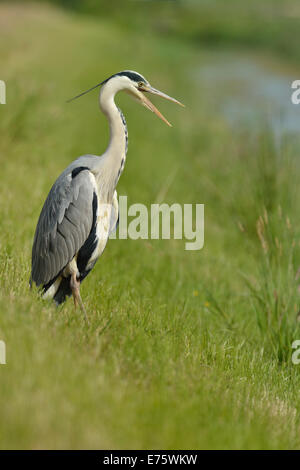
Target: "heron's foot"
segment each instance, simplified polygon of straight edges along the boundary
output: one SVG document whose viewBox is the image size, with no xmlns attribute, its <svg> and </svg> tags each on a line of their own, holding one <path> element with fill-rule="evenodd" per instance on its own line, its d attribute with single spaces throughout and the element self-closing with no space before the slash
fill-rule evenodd
<svg viewBox="0 0 300 470">
<path fill-rule="evenodd" d="M 70 285 L 72 292 L 74 301 L 75 309 L 79 303 L 80 308 L 84 315 L 87 324 L 89 324 L 89 320 L 87 315 L 86 310 L 82 301 L 80 293 L 80 282 L 77 278 L 76 273 L 71 274 Z"/>
</svg>

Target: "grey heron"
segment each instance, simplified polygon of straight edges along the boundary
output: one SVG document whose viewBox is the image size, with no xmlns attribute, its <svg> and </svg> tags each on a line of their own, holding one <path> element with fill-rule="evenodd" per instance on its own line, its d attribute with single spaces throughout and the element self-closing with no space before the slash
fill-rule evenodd
<svg viewBox="0 0 300 470">
<path fill-rule="evenodd" d="M 51 189 L 40 213 L 35 233 L 32 251 L 32 261 L 31 282 L 42 288 L 43 297 L 53 299 L 58 304 L 63 303 L 67 296 L 73 295 L 75 307 L 78 303 L 87 321 L 87 315 L 80 294 L 80 284 L 89 273 L 104 250 L 110 234 L 116 227 L 118 219 L 118 205 L 116 187 L 124 167 L 127 150 L 128 136 L 125 119 L 121 111 L 115 104 L 114 97 L 120 91 L 125 91 L 169 125 L 171 125 L 143 93 L 151 93 L 181 105 L 179 101 L 153 88 L 143 76 L 134 71 L 124 71 L 114 75 L 70 100 L 71 101 L 100 86 L 99 101 L 100 108 L 108 120 L 110 129 L 110 140 L 106 150 L 102 156 L 88 155 L 81 156 L 71 163 L 56 180 Z"/>
</svg>

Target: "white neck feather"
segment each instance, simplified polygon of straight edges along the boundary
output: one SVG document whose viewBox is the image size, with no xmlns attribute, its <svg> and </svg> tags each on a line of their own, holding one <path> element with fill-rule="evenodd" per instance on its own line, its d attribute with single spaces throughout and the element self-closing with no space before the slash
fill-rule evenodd
<svg viewBox="0 0 300 470">
<path fill-rule="evenodd" d="M 116 80 L 111 79 L 100 89 L 99 100 L 100 108 L 107 118 L 109 123 L 110 131 L 110 138 L 108 146 L 105 152 L 102 156 L 100 166 L 97 165 L 97 170 L 95 174 L 103 200 L 111 201 L 113 196 L 116 185 L 123 170 L 126 156 L 127 144 L 127 127 L 123 115 L 114 102 L 114 98 L 117 92 L 124 88 L 124 86 L 120 87 L 120 83 Z"/>
<path fill-rule="evenodd" d="M 125 156 L 126 152 L 127 131 L 123 121 L 122 116 L 114 101 L 115 94 L 119 91 L 119 86 L 118 88 L 112 79 L 107 84 L 103 85 L 99 95 L 99 102 L 101 110 L 106 116 L 108 120 L 110 129 L 110 138 L 108 146 L 105 153 L 112 165 L 115 164 L 118 172 L 120 163 Z"/>
</svg>

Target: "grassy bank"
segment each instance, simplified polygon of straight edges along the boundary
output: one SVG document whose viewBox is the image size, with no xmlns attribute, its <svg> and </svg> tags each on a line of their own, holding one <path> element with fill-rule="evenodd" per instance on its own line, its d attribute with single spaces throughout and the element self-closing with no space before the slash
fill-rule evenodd
<svg viewBox="0 0 300 470">
<path fill-rule="evenodd" d="M 297 315 L 299 304 L 297 272 L 299 265 L 299 173 L 296 150 L 287 142 L 276 148 L 271 134 L 266 129 L 254 140 L 250 132 L 240 136 L 234 134 L 209 106 L 191 72 L 201 65 L 201 48 L 170 35 L 126 29 L 111 19 L 82 17 L 43 5 L 23 6 L 0 4 L 0 50 L 1 78 L 7 83 L 7 104 L 0 107 L 1 216 L 0 338 L 7 344 L 7 365 L 1 367 L 0 448 L 299 448 L 299 404 L 300 368 L 291 364 L 291 341 L 300 337 Z M 86 153 L 102 154 L 107 144 L 108 134 L 107 123 L 98 110 L 96 92 L 67 106 L 65 100 L 122 69 L 138 70 L 155 86 L 183 101 L 187 106 L 184 111 L 167 102 L 157 103 L 174 127 L 170 129 L 126 95 L 118 97 L 118 102 L 126 117 L 129 130 L 129 149 L 126 167 L 118 186 L 118 194 L 127 195 L 129 202 L 205 203 L 205 247 L 199 252 L 186 252 L 182 240 L 111 240 L 94 271 L 82 285 L 82 294 L 91 319 L 91 327 L 86 326 L 70 301 L 58 310 L 28 290 L 31 245 L 37 218 L 46 195 L 56 177 L 73 158 Z"/>
<path fill-rule="evenodd" d="M 115 0 L 111 3 L 104 0 L 87 0 L 83 2 L 79 0 L 40 0 L 41 3 L 52 3 L 77 14 L 95 17 L 105 20 L 113 18 L 118 27 L 123 29 L 125 35 L 128 30 L 135 31 L 142 36 L 146 31 L 153 35 L 164 37 L 171 36 L 198 46 L 205 46 L 211 48 L 234 48 L 244 50 L 252 50 L 270 52 L 281 57 L 282 60 L 299 63 L 298 33 L 300 24 L 300 9 L 297 0 L 253 0 L 247 3 L 236 0 L 155 0 L 147 1 Z M 32 1 L 23 0 L 24 4 Z"/>
</svg>

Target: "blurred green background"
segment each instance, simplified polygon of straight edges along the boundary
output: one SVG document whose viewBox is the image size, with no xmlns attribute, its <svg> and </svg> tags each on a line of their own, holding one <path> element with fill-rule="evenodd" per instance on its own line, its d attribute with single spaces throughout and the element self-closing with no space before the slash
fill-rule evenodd
<svg viewBox="0 0 300 470">
<path fill-rule="evenodd" d="M 7 343 L 7 365 L 0 365 L 0 448 L 162 448 L 166 449 L 211 448 L 300 448 L 299 394 L 300 366 L 292 364 L 292 341 L 300 339 L 299 316 L 299 148 L 300 108 L 291 103 L 291 82 L 300 78 L 298 42 L 300 7 L 296 1 L 255 0 L 248 4 L 236 0 L 212 1 L 56 1 L 50 2 L 0 2 L 0 79 L 7 83 L 7 105 L 0 105 L 0 150 L 1 172 L 0 201 L 0 339 Z M 65 100 L 123 69 L 137 70 L 154 86 L 186 103 L 185 109 L 155 99 L 155 103 L 173 125 L 172 130 L 126 95 L 116 97 L 129 125 L 129 149 L 125 170 L 117 187 L 119 195 L 128 195 L 128 203 L 205 203 L 205 247 L 199 252 L 184 251 L 184 240 L 111 240 L 93 272 L 82 285 L 82 295 L 92 323 L 88 328 L 70 300 L 59 310 L 28 289 L 32 240 L 37 219 L 46 195 L 58 175 L 72 160 L 85 153 L 102 154 L 108 142 L 107 122 L 98 109 L 97 91 L 67 105 Z"/>
</svg>

